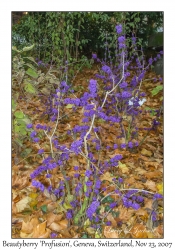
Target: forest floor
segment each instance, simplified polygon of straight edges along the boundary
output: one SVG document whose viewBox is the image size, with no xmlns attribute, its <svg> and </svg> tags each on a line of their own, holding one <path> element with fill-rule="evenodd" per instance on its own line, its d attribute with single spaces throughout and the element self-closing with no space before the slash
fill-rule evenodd
<svg viewBox="0 0 175 250">
<path fill-rule="evenodd" d="M 30 175 L 37 166 L 42 163 L 42 157 L 37 154 L 39 148 L 38 144 L 31 143 L 29 136 L 24 142 L 22 147 L 12 148 L 12 238 L 50 238 L 51 233 L 55 233 L 55 238 L 88 238 L 99 237 L 90 226 L 79 227 L 73 225 L 65 218 L 65 209 L 60 207 L 55 200 L 43 193 L 39 192 L 31 184 L 31 180 Z M 140 141 L 148 134 L 143 143 L 137 150 L 133 151 L 113 149 L 113 143 L 122 143 L 116 137 L 117 129 L 106 123 L 99 124 L 103 129 L 100 135 L 110 148 L 102 152 L 102 159 L 112 158 L 115 154 L 122 154 L 123 157 L 119 166 L 114 172 L 106 172 L 100 179 L 110 182 L 116 175 L 123 178 L 123 182 L 120 188 L 127 189 L 133 188 L 144 190 L 155 193 L 163 193 L 163 114 L 159 119 L 160 124 L 157 129 L 149 132 L 145 130 L 139 130 L 138 141 Z M 111 226 L 107 226 L 103 225 L 101 237 L 104 238 L 163 238 L 163 203 L 162 199 L 153 202 L 152 196 L 147 195 L 143 204 L 140 209 L 127 208 L 121 205 L 114 209 L 118 216 L 114 217 L 110 212 L 107 216 L 107 220 L 111 222 Z M 156 76 L 154 72 L 147 72 L 141 89 L 146 93 L 146 101 L 142 106 L 143 111 L 145 108 L 158 109 L 162 106 L 162 91 L 153 96 L 151 92 L 155 87 L 163 84 L 159 80 L 153 81 Z M 36 96 L 27 101 L 22 99 L 18 103 L 18 109 L 23 111 L 27 116 L 31 118 L 34 125 L 45 122 L 42 117 L 45 107 L 41 100 Z M 57 130 L 60 136 L 60 142 L 68 145 L 73 141 L 67 134 L 67 130 L 71 129 L 82 120 L 82 109 L 78 109 L 75 115 L 71 108 L 67 108 L 66 115 L 58 125 Z M 75 87 L 75 96 L 80 97 L 87 89 L 89 80 L 92 79 L 97 72 L 97 67 L 89 69 L 85 69 L 77 74 L 76 78 L 73 83 Z M 82 172 L 85 167 L 86 161 L 81 157 L 71 157 L 67 165 L 68 175 L 71 176 L 75 173 L 74 166 L 81 165 Z M 154 113 L 147 112 L 142 114 L 138 124 L 139 128 L 151 127 L 152 121 L 155 118 Z M 40 147 L 49 152 L 49 142 L 47 138 L 40 139 Z M 63 177 L 57 168 L 53 170 L 55 181 L 63 179 Z M 154 210 L 157 214 L 157 220 L 153 222 L 151 216 Z M 113 190 L 110 186 L 104 195 Z M 110 196 L 116 200 L 117 196 Z M 117 230 L 109 230 L 112 228 L 117 228 Z M 101 213 L 106 213 L 102 208 Z M 51 122 L 46 124 L 53 126 Z"/>
</svg>

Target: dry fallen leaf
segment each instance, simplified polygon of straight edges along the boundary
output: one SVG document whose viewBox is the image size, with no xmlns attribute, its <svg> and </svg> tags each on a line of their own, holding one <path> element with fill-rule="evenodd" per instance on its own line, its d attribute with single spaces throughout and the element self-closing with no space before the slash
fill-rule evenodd
<svg viewBox="0 0 175 250">
<path fill-rule="evenodd" d="M 100 179 L 102 180 L 100 181 L 108 180 L 106 181 L 112 182 L 112 180 L 114 177 L 115 176 L 110 176 L 112 175 L 108 172 L 104 173 L 103 175 L 101 175 Z"/>
<path fill-rule="evenodd" d="M 24 187 L 28 186 L 29 181 L 29 177 L 27 176 L 22 177 L 18 175 L 13 175 L 12 180 L 12 188 L 17 189 L 15 188 L 19 189 L 23 189 Z"/>
<path fill-rule="evenodd" d="M 49 214 L 48 212 L 46 219 L 47 217 L 47 226 L 49 226 L 54 222 L 58 222 L 62 219 L 63 215 L 64 214 L 57 214 L 59 215 L 52 213 L 54 212 L 50 212 Z"/>
<path fill-rule="evenodd" d="M 49 198 L 49 200 L 51 196 L 48 190 L 45 188 L 43 193 L 45 197 Z"/>
<path fill-rule="evenodd" d="M 148 156 L 152 156 L 152 152 L 143 148 L 141 152 L 141 154 Z"/>
<path fill-rule="evenodd" d="M 33 233 L 28 234 L 23 232 L 22 230 L 20 233 L 20 238 L 32 238 L 32 235 Z"/>
<path fill-rule="evenodd" d="M 157 178 L 161 177 L 162 175 L 163 174 L 159 171 L 154 171 L 152 172 L 148 172 L 144 174 L 148 179 Z"/>
<path fill-rule="evenodd" d="M 33 230 L 39 223 L 38 219 L 35 217 L 30 220 L 29 218 L 29 220 L 25 222 L 24 220 L 22 223 L 22 227 L 20 233 L 20 237 L 23 238 L 31 238 L 33 233 Z"/>
<path fill-rule="evenodd" d="M 31 234 L 33 229 L 33 226 L 31 222 L 27 222 L 26 224 L 23 220 L 22 225 L 21 232 L 28 234 Z"/>
<path fill-rule="evenodd" d="M 156 168 L 154 169 L 157 169 L 163 166 L 162 165 L 162 164 L 159 163 L 155 161 L 151 161 L 149 162 L 145 162 L 145 164 L 148 168 L 148 166 L 152 166 Z"/>
<path fill-rule="evenodd" d="M 135 224 L 130 231 L 131 235 L 132 233 L 133 238 L 147 238 L 147 230 L 145 226 L 141 224 Z"/>
<path fill-rule="evenodd" d="M 16 204 L 15 202 L 12 202 L 12 214 L 15 215 L 17 213 L 17 209 Z"/>
<path fill-rule="evenodd" d="M 122 172 L 124 174 L 125 173 L 129 173 L 129 168 L 125 165 L 127 164 L 122 164 L 119 160 L 119 168 Z"/>
<path fill-rule="evenodd" d="M 151 199 L 145 198 L 145 208 L 153 209 L 152 208 L 153 200 Z"/>
<path fill-rule="evenodd" d="M 124 180 L 125 184 L 130 184 L 130 185 L 134 183 L 135 183 L 135 179 L 132 175 L 130 178 L 126 179 L 125 178 L 125 182 Z"/>
<path fill-rule="evenodd" d="M 48 204 L 47 207 L 48 211 L 51 212 L 57 208 L 57 203 L 56 202 L 52 202 Z"/>
<path fill-rule="evenodd" d="M 157 191 L 156 183 L 150 180 L 147 180 L 146 183 L 144 183 L 145 186 L 152 191 Z"/>
<path fill-rule="evenodd" d="M 32 236 L 32 238 L 48 238 L 49 234 L 50 236 L 51 230 L 47 228 L 46 227 L 46 221 L 44 221 L 44 222 L 37 225 L 34 229 Z"/>
<path fill-rule="evenodd" d="M 59 222 L 59 223 L 62 228 L 62 229 L 66 229 L 68 226 L 68 221 L 69 220 L 65 219 Z"/>
<path fill-rule="evenodd" d="M 16 204 L 17 212 L 20 212 L 27 208 L 30 208 L 29 204 L 32 200 L 32 198 L 28 197 L 26 197 L 24 198 L 18 202 Z"/>
<path fill-rule="evenodd" d="M 35 218 L 37 217 L 33 218 L 30 220 L 26 222 L 24 221 L 23 220 L 22 225 L 21 232 L 28 234 L 31 234 L 33 230 L 33 228 L 39 224 L 39 222 L 37 218 Z"/>
<path fill-rule="evenodd" d="M 67 229 L 68 224 L 68 220 L 66 219 L 63 220 L 58 223 L 54 222 L 50 224 L 49 228 L 54 231 L 60 232 L 61 231 Z"/>
<path fill-rule="evenodd" d="M 155 236 L 151 231 L 147 231 L 147 234 L 148 238 L 153 238 L 151 239 L 155 238 Z"/>
<path fill-rule="evenodd" d="M 65 230 L 61 230 L 60 233 L 61 234 L 63 238 L 72 238 L 72 236 L 68 230 L 69 229 L 63 229 Z"/>
<path fill-rule="evenodd" d="M 147 171 L 139 167 L 135 169 L 136 172 L 137 170 L 138 174 L 143 175 L 146 173 L 147 173 Z"/>
<path fill-rule="evenodd" d="M 52 231 L 60 232 L 63 228 L 58 224 L 58 223 L 54 222 L 50 224 L 49 227 Z"/>
<path fill-rule="evenodd" d="M 87 233 L 91 235 L 94 235 L 96 231 L 96 229 L 92 227 L 87 227 L 89 228 L 86 228 Z"/>
<path fill-rule="evenodd" d="M 120 211 L 119 218 L 120 220 L 125 221 L 129 220 L 131 216 L 132 216 L 134 212 L 133 213 L 133 209 L 128 208 L 130 209 L 128 209 L 124 207 L 120 206 L 118 208 L 119 213 Z"/>
<path fill-rule="evenodd" d="M 111 222 L 111 226 L 115 226 L 114 227 L 116 226 L 116 222 L 114 218 L 111 213 L 109 213 L 106 218 L 107 218 L 107 220 Z"/>
<path fill-rule="evenodd" d="M 147 217 L 148 215 L 148 213 L 145 209 L 141 208 L 135 211 L 136 216 L 137 215 Z"/>
<path fill-rule="evenodd" d="M 106 238 L 119 238 L 119 236 L 117 230 L 113 228 L 110 226 L 105 226 L 104 228 L 104 232 L 103 233 Z"/>
<path fill-rule="evenodd" d="M 160 225 L 154 229 L 154 234 L 157 236 L 155 237 L 162 238 L 163 238 L 163 225 Z"/>
</svg>

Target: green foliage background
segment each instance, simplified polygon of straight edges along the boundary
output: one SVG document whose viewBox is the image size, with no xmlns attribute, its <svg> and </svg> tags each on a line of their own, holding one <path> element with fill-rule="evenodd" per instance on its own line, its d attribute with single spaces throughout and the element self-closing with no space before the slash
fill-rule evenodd
<svg viewBox="0 0 175 250">
<path fill-rule="evenodd" d="M 84 56 L 89 58 L 93 52 L 97 52 L 99 57 L 104 57 L 104 50 L 106 41 L 110 47 L 111 53 L 115 53 L 116 43 L 115 45 L 116 37 L 116 33 L 115 26 L 120 23 L 122 23 L 125 31 L 126 37 L 130 38 L 133 32 L 138 38 L 138 42 L 144 46 L 148 46 L 148 40 L 151 34 L 155 33 L 159 27 L 162 27 L 163 23 L 163 12 L 28 12 L 28 14 L 23 16 L 19 22 L 12 27 L 12 44 L 18 48 L 18 49 L 35 44 L 34 56 L 46 62 L 51 61 L 56 61 L 56 62 L 69 60 L 69 62 L 76 61 Z"/>
</svg>

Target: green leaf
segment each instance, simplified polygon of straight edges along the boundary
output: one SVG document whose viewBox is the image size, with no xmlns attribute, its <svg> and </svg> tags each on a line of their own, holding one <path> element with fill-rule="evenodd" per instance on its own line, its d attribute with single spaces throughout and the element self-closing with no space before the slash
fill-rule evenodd
<svg viewBox="0 0 175 250">
<path fill-rule="evenodd" d="M 52 24 L 50 20 L 47 26 L 48 27 L 52 26 Z"/>
<path fill-rule="evenodd" d="M 104 120 L 100 118 L 100 119 L 97 120 L 101 123 L 104 123 L 106 121 Z"/>
<path fill-rule="evenodd" d="M 73 104 L 69 104 L 65 107 L 68 109 L 71 109 L 73 106 Z"/>
<path fill-rule="evenodd" d="M 29 118 L 25 117 L 23 120 L 24 123 L 27 124 L 31 123 L 31 120 Z"/>
<path fill-rule="evenodd" d="M 33 94 L 37 93 L 36 92 L 36 91 L 33 85 L 29 83 L 26 85 L 24 86 L 26 87 L 24 87 L 27 92 Z"/>
<path fill-rule="evenodd" d="M 16 138 L 15 141 L 20 147 L 23 147 L 23 142 L 18 138 Z"/>
<path fill-rule="evenodd" d="M 145 110 L 151 110 L 151 108 L 149 107 L 145 107 Z"/>
<path fill-rule="evenodd" d="M 24 128 L 20 128 L 20 134 L 22 135 L 26 135 L 27 133 L 25 129 Z"/>
<path fill-rule="evenodd" d="M 32 64 L 28 63 L 23 64 L 34 70 L 35 71 L 37 70 L 35 68 Z"/>
<path fill-rule="evenodd" d="M 19 126 L 24 127 L 26 127 L 26 124 L 24 120 L 22 119 L 17 118 L 16 120 L 16 124 Z"/>
<path fill-rule="evenodd" d="M 42 207 L 41 205 L 41 209 L 45 214 L 47 211 L 47 205 L 43 205 Z"/>
<path fill-rule="evenodd" d="M 22 51 L 22 52 L 29 51 L 33 49 L 35 45 L 34 44 L 28 47 L 24 47 Z"/>
<path fill-rule="evenodd" d="M 12 100 L 12 111 L 14 112 L 16 108 L 17 105 L 13 99 Z"/>
<path fill-rule="evenodd" d="M 37 65 L 37 64 L 34 59 L 33 57 L 22 57 L 25 58 L 31 61 Z"/>
<path fill-rule="evenodd" d="M 135 17 L 135 22 L 140 22 L 140 18 L 138 16 L 136 19 Z"/>
<path fill-rule="evenodd" d="M 29 155 L 32 151 L 32 149 L 30 148 L 26 148 L 28 149 L 23 150 L 21 154 L 20 155 L 21 157 L 25 157 Z"/>
<path fill-rule="evenodd" d="M 153 116 L 157 115 L 156 114 L 155 110 L 149 107 L 146 107 L 145 110 L 150 110 L 151 111 L 150 115 Z"/>
<path fill-rule="evenodd" d="M 120 212 L 118 210 L 117 212 L 113 211 L 112 212 L 113 217 L 117 217 L 115 218 L 119 217 Z"/>
<path fill-rule="evenodd" d="M 26 135 L 27 134 L 26 129 L 22 126 L 15 125 L 15 133 L 22 135 Z"/>
<path fill-rule="evenodd" d="M 38 78 L 38 75 L 36 71 L 30 68 L 26 71 L 26 75 L 27 74 L 32 77 L 34 78 Z"/>
<path fill-rule="evenodd" d="M 102 202 L 103 203 L 110 203 L 114 202 L 114 199 L 109 196 L 105 198 Z"/>
<path fill-rule="evenodd" d="M 69 203 L 74 200 L 74 196 L 72 195 L 67 195 L 66 199 Z"/>
<path fill-rule="evenodd" d="M 16 111 L 14 114 L 16 118 L 17 118 L 21 119 L 25 117 L 22 111 Z"/>
<path fill-rule="evenodd" d="M 85 234 L 80 238 L 88 238 L 88 236 L 89 235 Z"/>
<path fill-rule="evenodd" d="M 157 86 L 151 91 L 151 92 L 153 96 L 159 93 L 163 88 L 163 86 L 161 85 Z"/>
<path fill-rule="evenodd" d="M 109 205 L 108 204 L 105 208 L 105 212 L 107 212 L 111 209 Z"/>
<path fill-rule="evenodd" d="M 95 238 L 102 238 L 100 233 L 97 231 L 95 233 Z"/>
<path fill-rule="evenodd" d="M 22 214 L 24 215 L 28 215 L 32 214 L 32 210 L 27 209 L 23 211 Z"/>
<path fill-rule="evenodd" d="M 12 46 L 12 50 L 17 52 L 20 53 L 22 52 L 18 50 L 17 50 L 16 46 Z"/>
</svg>

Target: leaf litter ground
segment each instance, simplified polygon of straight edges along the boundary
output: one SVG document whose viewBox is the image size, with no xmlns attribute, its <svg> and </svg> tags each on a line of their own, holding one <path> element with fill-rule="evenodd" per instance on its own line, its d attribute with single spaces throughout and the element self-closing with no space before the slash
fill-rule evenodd
<svg viewBox="0 0 175 250">
<path fill-rule="evenodd" d="M 152 196 L 145 198 L 144 206 L 137 210 L 131 208 L 127 209 L 122 205 L 114 209 L 115 214 L 110 212 L 107 214 L 107 218 L 111 223 L 110 227 L 103 225 L 101 235 L 97 234 L 87 220 L 83 227 L 72 226 L 65 217 L 66 205 L 62 207 L 53 197 L 46 193 L 40 193 L 31 185 L 30 174 L 42 161 L 41 156 L 36 155 L 39 149 L 36 144 L 31 144 L 29 140 L 25 140 L 23 147 L 19 146 L 12 151 L 12 238 L 50 238 L 51 233 L 55 233 L 55 238 L 105 238 L 163 238 L 163 201 L 156 202 L 152 200 Z M 105 185 L 108 187 L 104 196 L 115 189 L 110 183 L 115 176 L 119 176 L 124 179 L 121 188 L 126 189 L 134 188 L 147 190 L 154 193 L 158 192 L 163 194 L 163 119 L 161 116 L 160 123 L 156 131 L 150 131 L 144 143 L 139 147 L 137 151 L 130 151 L 115 149 L 111 148 L 116 138 L 117 129 L 108 124 L 99 122 L 102 129 L 101 138 L 111 147 L 107 150 L 101 152 L 101 159 L 111 158 L 117 154 L 122 154 L 123 158 L 120 163 L 116 171 L 107 172 L 101 176 L 101 180 L 105 181 Z M 72 142 L 70 137 L 67 136 L 67 130 L 72 129 L 75 125 L 80 124 L 83 112 L 79 108 L 76 114 L 72 112 L 72 106 L 67 106 L 65 110 L 66 115 L 57 128 L 57 132 L 59 136 L 59 141 L 68 145 Z M 159 109 L 162 102 L 162 92 L 152 96 L 152 90 L 157 86 L 162 85 L 157 80 L 156 84 L 152 79 L 157 76 L 152 72 L 146 74 L 147 81 L 143 82 L 143 91 L 145 91 L 147 100 L 142 107 L 142 109 Z M 31 118 L 34 124 L 41 123 L 45 123 L 46 118 L 41 116 L 44 111 L 44 107 L 39 98 L 35 97 L 27 101 L 21 100 L 18 104 L 18 108 Z M 90 69 L 86 69 L 79 73 L 73 83 L 76 97 L 80 97 L 88 86 L 88 79 L 94 78 L 94 76 L 97 72 L 97 67 Z M 73 166 L 80 165 L 83 173 L 87 162 L 81 157 L 71 157 L 67 165 L 68 174 L 71 178 L 75 172 Z M 155 114 L 145 113 L 139 121 L 139 128 L 150 127 Z M 53 182 L 58 182 L 64 178 L 58 169 L 54 169 Z M 40 142 L 40 146 L 50 151 L 49 143 L 44 137 Z M 151 218 L 151 210 L 157 211 L 158 219 L 154 225 Z M 148 132 L 142 129 L 139 133 L 139 142 L 143 139 Z M 116 200 L 120 197 L 112 194 L 110 197 Z M 100 213 L 105 214 L 105 208 L 102 206 Z M 47 125 L 53 126 L 51 123 Z"/>
</svg>

